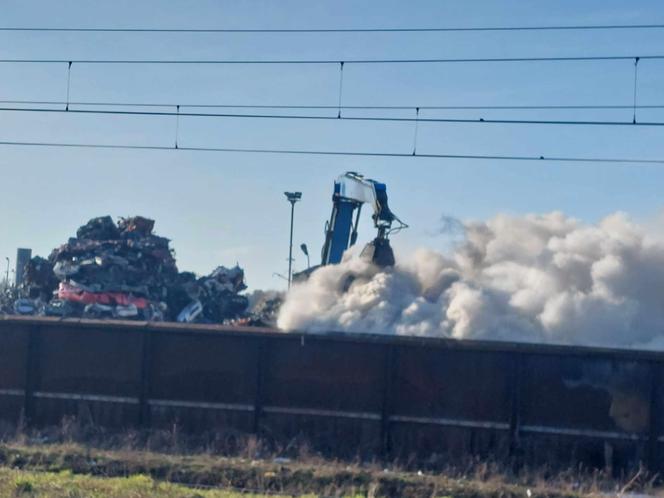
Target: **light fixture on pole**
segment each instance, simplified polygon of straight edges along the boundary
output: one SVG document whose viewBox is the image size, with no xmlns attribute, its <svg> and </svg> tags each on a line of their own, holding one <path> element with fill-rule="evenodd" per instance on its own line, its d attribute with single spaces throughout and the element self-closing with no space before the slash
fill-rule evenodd
<svg viewBox="0 0 664 498">
<path fill-rule="evenodd" d="M 307 245 L 304 243 L 303 242 L 300 246 L 301 249 L 307 258 L 307 267 L 309 270 L 310 266 L 310 261 L 308 249 Z"/>
<path fill-rule="evenodd" d="M 292 280 L 292 255 L 293 237 L 294 215 L 294 209 L 295 203 L 301 200 L 302 194 L 301 192 L 284 192 L 285 195 L 288 201 L 291 205 L 290 235 L 289 252 L 289 256 L 288 260 L 289 264 L 288 273 L 288 287 L 290 288 Z"/>
</svg>

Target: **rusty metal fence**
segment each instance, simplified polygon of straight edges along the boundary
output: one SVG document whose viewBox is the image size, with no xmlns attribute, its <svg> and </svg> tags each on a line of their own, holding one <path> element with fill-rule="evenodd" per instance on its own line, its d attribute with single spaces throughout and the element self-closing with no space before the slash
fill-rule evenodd
<svg viewBox="0 0 664 498">
<path fill-rule="evenodd" d="M 64 416 L 73 416 L 110 429 L 180 427 L 183 432 L 234 431 L 279 439 L 304 438 L 317 449 L 336 456 L 371 455 L 403 459 L 477 455 L 495 458 L 521 458 L 533 463 L 584 461 L 594 466 L 617 460 L 634 466 L 640 461 L 657 468 L 664 434 L 662 353 L 352 334 L 286 334 L 266 329 L 72 320 L 0 318 L 0 419 L 12 422 L 22 419 L 37 427 L 59 424 Z"/>
</svg>

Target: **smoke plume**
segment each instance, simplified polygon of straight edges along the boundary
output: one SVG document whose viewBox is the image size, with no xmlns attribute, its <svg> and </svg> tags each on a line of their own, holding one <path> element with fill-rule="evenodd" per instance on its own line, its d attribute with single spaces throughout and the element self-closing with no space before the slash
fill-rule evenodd
<svg viewBox="0 0 664 498">
<path fill-rule="evenodd" d="M 342 331 L 458 338 L 617 346 L 664 349 L 664 245 L 651 230 L 637 224 L 620 212 L 609 216 L 596 225 L 586 225 L 559 212 L 543 215 L 513 216 L 499 215 L 485 222 L 463 222 L 463 240 L 448 254 L 422 248 L 405 260 L 397 255 L 397 267 L 381 270 L 361 260 L 355 251 L 349 251 L 341 264 L 322 268 L 314 272 L 308 281 L 293 286 L 279 314 L 278 325 L 285 330 L 304 330 L 314 332 Z"/>
</svg>

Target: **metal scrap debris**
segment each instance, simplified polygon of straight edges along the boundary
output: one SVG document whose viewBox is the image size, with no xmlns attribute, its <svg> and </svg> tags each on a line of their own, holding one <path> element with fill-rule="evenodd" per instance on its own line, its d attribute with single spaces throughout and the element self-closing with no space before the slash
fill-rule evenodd
<svg viewBox="0 0 664 498">
<path fill-rule="evenodd" d="M 25 280 L 9 312 L 54 316 L 154 320 L 166 320 L 203 323 L 220 323 L 244 318 L 250 301 L 240 293 L 246 289 L 243 270 L 238 266 L 231 268 L 219 266 L 210 275 L 198 278 L 194 273 L 178 271 L 170 240 L 153 234 L 154 220 L 138 216 L 120 219 L 116 224 L 109 215 L 92 219 L 78 229 L 74 238 L 52 251 L 48 259 L 35 257 L 26 265 Z"/>
</svg>

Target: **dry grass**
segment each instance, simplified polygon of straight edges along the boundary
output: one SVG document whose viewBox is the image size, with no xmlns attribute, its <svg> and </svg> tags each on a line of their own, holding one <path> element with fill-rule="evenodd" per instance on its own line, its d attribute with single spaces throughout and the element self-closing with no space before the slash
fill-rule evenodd
<svg viewBox="0 0 664 498">
<path fill-rule="evenodd" d="M 242 458 L 227 458 L 210 455 L 175 455 L 140 451 L 98 450 L 73 444 L 57 445 L 28 445 L 10 444 L 0 446 L 0 461 L 2 472 L 27 472 L 31 479 L 41 475 L 78 477 L 114 479 L 141 476 L 138 482 L 145 487 L 146 479 L 153 483 L 183 483 L 196 488 L 216 488 L 282 495 L 299 496 L 311 493 L 317 496 L 425 497 L 452 496 L 460 498 L 517 497 L 531 496 L 540 497 L 574 497 L 589 493 L 589 489 L 573 489 L 569 486 L 560 487 L 561 482 L 508 483 L 507 478 L 486 469 L 474 476 L 460 476 L 382 469 L 376 466 L 353 465 L 331 462 L 312 462 L 253 460 Z M 163 488 L 170 493 L 180 492 L 180 488 Z M 164 496 L 194 496 L 190 494 L 164 494 Z"/>
<path fill-rule="evenodd" d="M 313 493 L 317 496 L 345 496 L 429 498 L 436 497 L 474 498 L 575 497 L 604 494 L 619 495 L 631 492 L 662 494 L 655 484 L 657 476 L 650 475 L 643 469 L 619 479 L 610 478 L 605 472 L 577 467 L 564 470 L 520 467 L 517 472 L 505 464 L 474 458 L 435 468 L 404 466 L 382 462 L 338 461 L 323 458 L 307 445 L 293 442 L 282 447 L 269 446 L 252 436 L 227 438 L 210 441 L 184 438 L 177 429 L 146 434 L 134 432 L 114 434 L 95 429 L 92 433 L 70 420 L 65 420 L 60 427 L 46 431 L 29 433 L 22 427 L 4 431 L 4 437 L 0 436 L 0 469 L 3 481 L 0 496 L 15 496 L 4 494 L 11 471 L 28 477 L 28 481 L 43 477 L 62 483 L 64 479 L 119 479 L 121 484 L 136 476 L 137 483 L 165 486 L 163 496 L 197 496 L 190 489 L 218 489 L 299 496 Z M 117 496 L 113 494 L 97 495 L 90 493 L 52 496 L 74 498 L 81 496 Z M 169 488 L 166 484 L 190 486 Z M 199 496 L 233 496 L 232 494 L 210 495 Z M 143 497 L 138 491 L 130 496 Z"/>
</svg>

